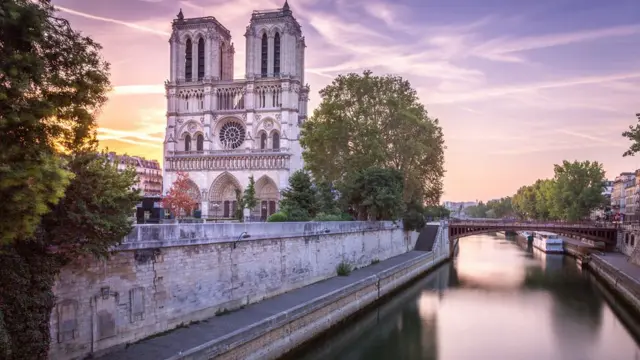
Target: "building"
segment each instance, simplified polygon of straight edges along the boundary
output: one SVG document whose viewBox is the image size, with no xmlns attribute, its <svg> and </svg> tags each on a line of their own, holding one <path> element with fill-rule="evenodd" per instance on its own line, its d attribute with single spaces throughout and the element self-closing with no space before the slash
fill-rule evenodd
<svg viewBox="0 0 640 360">
<path fill-rule="evenodd" d="M 215 17 L 185 18 L 181 10 L 173 22 L 170 40 L 170 79 L 165 83 L 167 102 L 167 122 L 164 146 L 164 193 L 168 191 L 180 171 L 189 173 L 203 216 L 231 217 L 236 207 L 236 190 L 243 191 L 253 175 L 259 205 L 251 215 L 265 218 L 277 210 L 281 190 L 287 186 L 290 174 L 303 167 L 302 152 L 298 139 L 300 126 L 306 119 L 309 88 L 304 82 L 304 61 L 305 41 L 299 25 L 286 1 L 280 9 L 253 12 L 245 34 L 246 42 L 245 79 L 234 79 L 234 47 L 230 33 Z"/>
<path fill-rule="evenodd" d="M 612 190 L 611 195 L 611 208 L 614 215 L 622 214 L 623 215 L 627 212 L 626 205 L 628 192 L 631 182 L 635 182 L 635 172 L 624 172 L 617 176 L 613 182 Z"/>
<path fill-rule="evenodd" d="M 113 163 L 117 163 L 118 170 L 123 171 L 128 167 L 131 166 L 135 167 L 138 178 L 138 183 L 133 187 L 141 190 L 142 195 L 146 197 L 153 197 L 162 195 L 163 178 L 161 169 L 158 160 L 148 160 L 142 157 L 125 155 L 119 155 L 114 152 L 109 152 L 106 157 Z"/>
</svg>

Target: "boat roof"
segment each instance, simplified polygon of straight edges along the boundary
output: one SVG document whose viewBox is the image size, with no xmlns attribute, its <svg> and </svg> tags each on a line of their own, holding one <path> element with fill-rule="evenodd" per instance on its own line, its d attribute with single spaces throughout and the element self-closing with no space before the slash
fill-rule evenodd
<svg viewBox="0 0 640 360">
<path fill-rule="evenodd" d="M 551 235 L 556 235 L 558 234 L 546 231 L 536 231 L 537 234 L 550 236 Z"/>
</svg>

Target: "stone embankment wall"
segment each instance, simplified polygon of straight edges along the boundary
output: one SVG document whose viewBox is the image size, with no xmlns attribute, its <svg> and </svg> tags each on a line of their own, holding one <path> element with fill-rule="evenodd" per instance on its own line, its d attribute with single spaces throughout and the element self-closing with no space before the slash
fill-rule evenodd
<svg viewBox="0 0 640 360">
<path fill-rule="evenodd" d="M 413 250 L 418 233 L 403 231 L 399 225 L 390 222 L 313 222 L 305 223 L 191 224 L 138 225 L 116 250 L 109 260 L 102 261 L 90 260 L 75 263 L 63 269 L 54 288 L 57 303 L 51 315 L 51 358 L 60 359 L 81 358 L 90 353 L 98 353 L 184 325 L 334 276 L 338 263 L 345 261 L 357 267 L 369 265 L 375 259 L 381 260 Z"/>
<path fill-rule="evenodd" d="M 622 229 L 618 233 L 618 251 L 630 257 L 630 261 L 635 264 L 640 266 L 640 226 L 634 225 L 623 225 Z"/>
<path fill-rule="evenodd" d="M 632 307 L 636 314 L 640 314 L 640 282 L 627 274 L 606 262 L 598 255 L 591 255 L 588 265 L 589 269 L 595 273 L 614 290 L 617 295 L 622 297 Z"/>
</svg>

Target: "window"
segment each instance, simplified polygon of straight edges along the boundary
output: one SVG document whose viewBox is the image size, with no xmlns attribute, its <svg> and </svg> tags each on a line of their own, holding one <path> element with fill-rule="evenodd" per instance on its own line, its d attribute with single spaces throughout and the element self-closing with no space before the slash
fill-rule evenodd
<svg viewBox="0 0 640 360">
<path fill-rule="evenodd" d="M 273 69 L 274 76 L 278 76 L 280 72 L 280 52 L 281 50 L 280 37 L 279 33 L 276 33 L 274 39 L 274 71 Z"/>
<path fill-rule="evenodd" d="M 203 146 L 204 138 L 202 134 L 198 134 L 197 137 L 197 151 L 203 151 Z"/>
<path fill-rule="evenodd" d="M 185 140 L 184 150 L 188 152 L 191 148 L 191 136 L 186 134 L 184 142 Z"/>
<path fill-rule="evenodd" d="M 245 139 L 245 131 L 244 126 L 236 122 L 228 122 L 221 127 L 219 138 L 221 143 L 225 149 L 235 149 L 241 146 Z"/>
<path fill-rule="evenodd" d="M 266 149 L 267 145 L 267 135 L 266 133 L 262 133 L 260 139 L 260 149 Z"/>
<path fill-rule="evenodd" d="M 268 39 L 266 33 L 264 33 L 262 37 L 261 48 L 261 73 L 262 77 L 267 77 L 268 71 Z"/>
<path fill-rule="evenodd" d="M 204 78 L 205 72 L 205 42 L 203 38 L 200 38 L 198 42 L 197 57 L 198 55 L 198 80 L 202 80 Z"/>
<path fill-rule="evenodd" d="M 224 43 L 221 43 L 219 53 L 219 65 L 220 69 L 219 74 L 219 78 L 222 79 L 223 69 L 224 61 L 223 63 L 224 51 Z"/>
<path fill-rule="evenodd" d="M 187 81 L 191 81 L 192 79 L 192 43 L 191 39 L 187 39 L 186 43 L 185 62 L 185 80 Z"/>
<path fill-rule="evenodd" d="M 280 138 L 279 137 L 279 133 L 275 132 L 274 132 L 272 136 L 272 146 L 274 150 L 278 150 L 280 145 L 279 142 Z"/>
</svg>

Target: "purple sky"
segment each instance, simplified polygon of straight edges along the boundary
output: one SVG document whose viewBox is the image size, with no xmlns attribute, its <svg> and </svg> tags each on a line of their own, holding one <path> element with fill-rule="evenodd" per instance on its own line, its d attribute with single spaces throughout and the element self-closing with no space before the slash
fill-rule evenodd
<svg viewBox="0 0 640 360">
<path fill-rule="evenodd" d="M 620 172 L 640 168 L 640 158 L 621 158 L 628 143 L 619 134 L 635 121 L 635 113 L 640 111 L 640 3 L 636 0 L 394 0 L 290 0 L 289 5 L 302 25 L 307 45 L 306 61 L 307 79 L 312 88 L 310 110 L 320 102 L 318 92 L 340 73 L 370 69 L 379 74 L 394 73 L 409 79 L 432 116 L 441 119 L 447 146 L 444 200 L 485 200 L 513 194 L 520 186 L 552 175 L 553 164 L 564 160 L 596 160 L 604 163 L 609 179 Z M 101 114 L 99 139 L 111 149 L 161 160 L 165 121 L 164 81 L 168 76 L 170 23 L 181 7 L 186 17 L 214 16 L 231 31 L 236 49 L 235 78 L 244 77 L 244 31 L 253 10 L 282 7 L 282 1 L 258 0 L 108 0 L 53 0 L 72 25 L 102 43 L 104 56 L 112 65 L 113 95 Z"/>
</svg>

